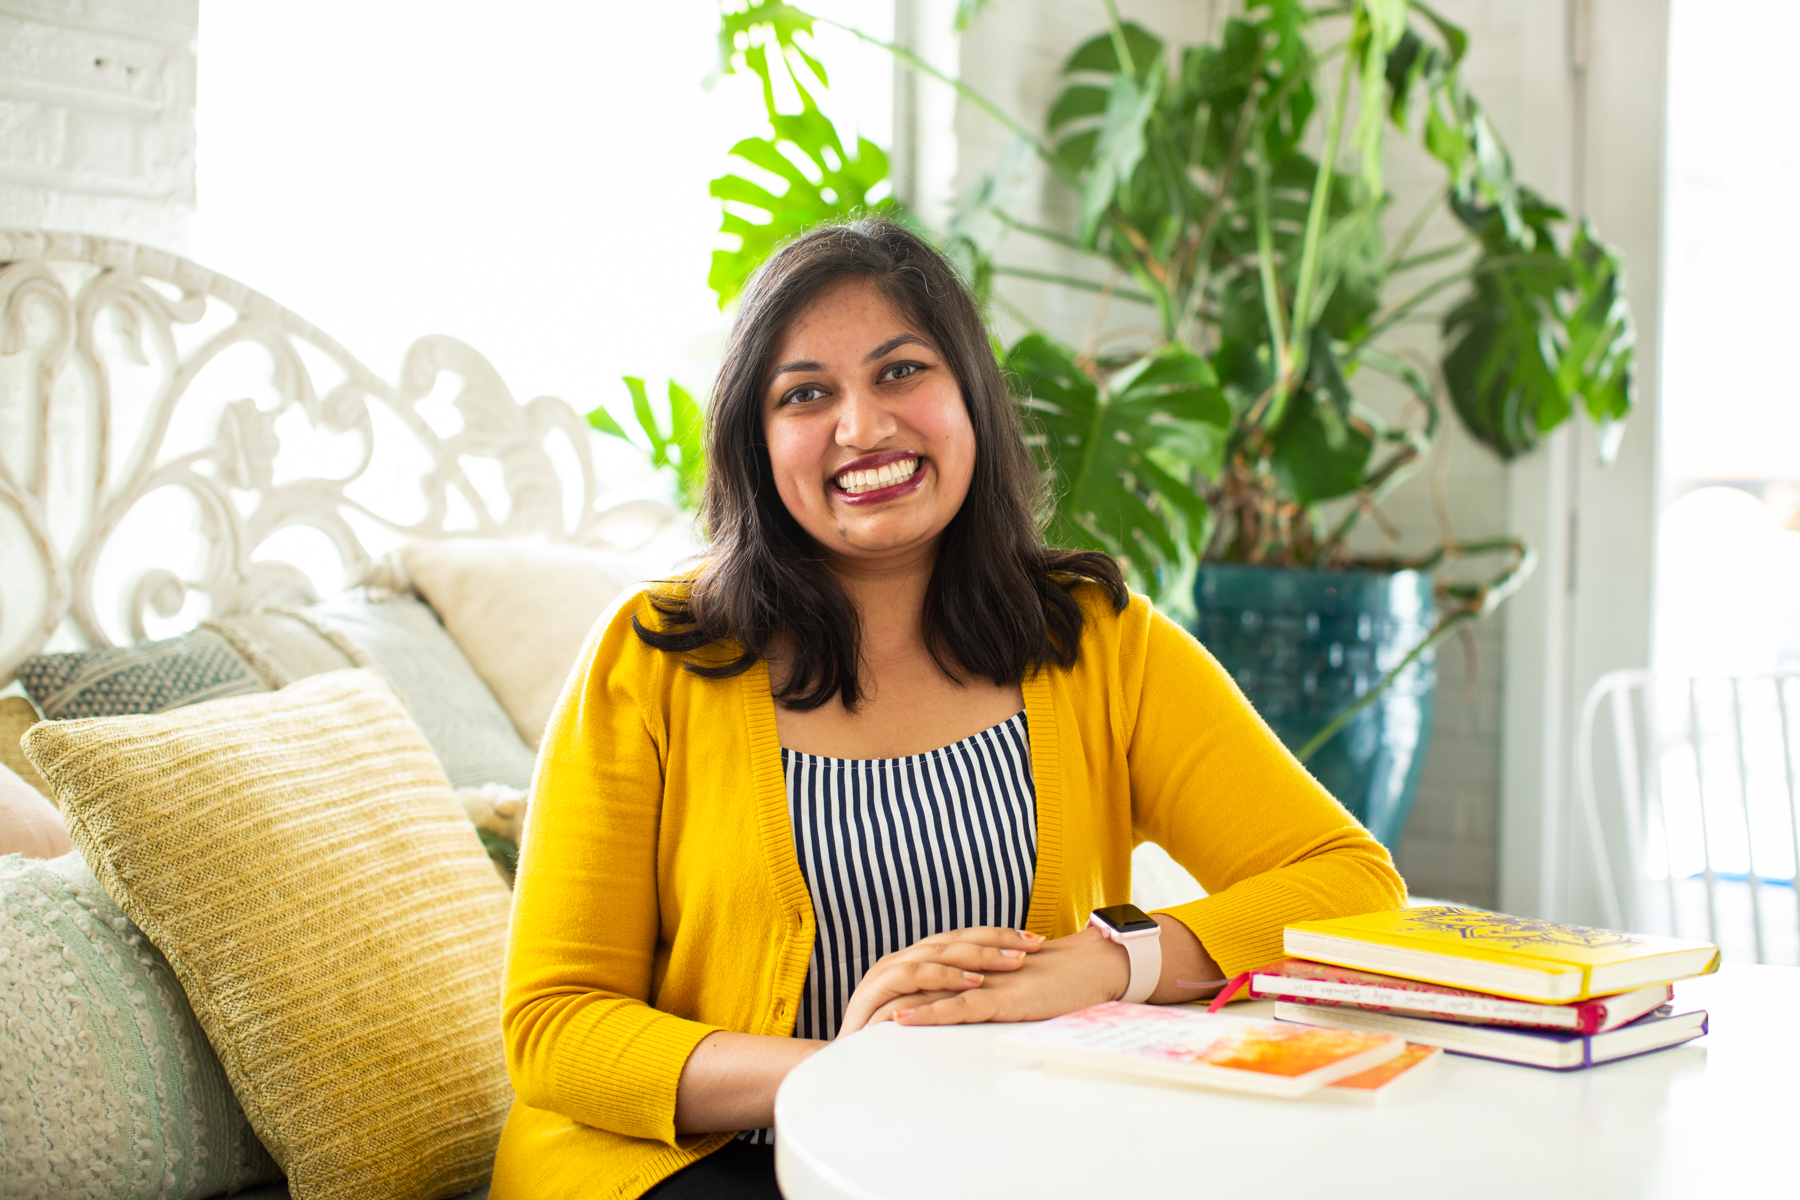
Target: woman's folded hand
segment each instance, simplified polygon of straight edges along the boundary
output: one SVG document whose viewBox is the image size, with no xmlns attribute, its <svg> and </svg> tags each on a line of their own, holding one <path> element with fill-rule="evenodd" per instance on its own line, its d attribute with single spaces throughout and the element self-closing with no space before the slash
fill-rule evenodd
<svg viewBox="0 0 1800 1200">
<path fill-rule="evenodd" d="M 847 1005 L 839 1030 L 840 1037 L 893 1017 L 895 1013 L 950 1000 L 1021 970 L 1038 953 L 1050 945 L 1039 935 L 1008 928 L 976 927 L 935 934 L 899 951 L 884 956 L 864 975 Z"/>
<path fill-rule="evenodd" d="M 903 1025 L 931 1025 L 1042 1020 L 1121 997 L 1129 984 L 1129 960 L 1123 949 L 1089 928 L 1074 935 L 1042 943 L 1037 951 L 1008 973 L 989 973 L 979 985 L 942 990 L 936 994 L 898 997 L 887 1002 L 875 1015 L 875 1020 L 889 1015 Z"/>
</svg>

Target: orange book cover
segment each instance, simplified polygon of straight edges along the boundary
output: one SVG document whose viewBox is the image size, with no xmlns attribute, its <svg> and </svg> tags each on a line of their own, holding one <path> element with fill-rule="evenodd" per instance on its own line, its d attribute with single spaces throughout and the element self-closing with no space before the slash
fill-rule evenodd
<svg viewBox="0 0 1800 1200">
<path fill-rule="evenodd" d="M 994 1044 L 999 1052 L 1064 1073 L 1241 1090 L 1288 1097 L 1304 1095 L 1336 1080 L 1374 1068 L 1405 1051 L 1404 1040 L 1396 1037 L 1296 1036 L 1295 1029 L 1340 1035 L 1354 1032 L 1209 1013 L 1192 1006 L 1159 1006 L 1110 1002 L 999 1035 Z"/>
<path fill-rule="evenodd" d="M 1363 1104 L 1383 1103 L 1414 1090 L 1442 1060 L 1445 1053 L 1441 1048 L 1409 1042 L 1401 1054 L 1374 1068 L 1336 1081 L 1314 1094 L 1318 1097 L 1335 1101 Z"/>
</svg>

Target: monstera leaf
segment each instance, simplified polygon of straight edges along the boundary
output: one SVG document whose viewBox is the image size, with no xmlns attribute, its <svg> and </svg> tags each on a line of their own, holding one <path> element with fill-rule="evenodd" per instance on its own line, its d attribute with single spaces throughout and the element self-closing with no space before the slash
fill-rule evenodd
<svg viewBox="0 0 1800 1200">
<path fill-rule="evenodd" d="M 671 379 L 667 386 L 669 420 L 666 428 L 650 403 L 644 381 L 640 377 L 622 377 L 633 400 L 633 411 L 642 438 L 633 437 L 605 407 L 599 407 L 586 414 L 591 427 L 645 450 L 653 467 L 673 469 L 676 473 L 679 499 L 683 507 L 691 511 L 698 507 L 702 494 L 705 461 L 704 422 L 701 410 L 688 392 Z"/>
<path fill-rule="evenodd" d="M 1098 383 L 1059 345 L 1037 334 L 1017 342 L 1006 355 L 1006 367 L 1015 379 L 1028 420 L 1043 432 L 1038 451 L 1055 493 L 1055 509 L 1048 533 L 1053 543 L 1067 547 L 1103 550 L 1121 557 L 1139 584 L 1151 581 L 1157 568 L 1198 550 L 1206 531 L 1207 507 L 1190 482 L 1195 472 L 1216 474 L 1231 413 L 1207 361 L 1183 346 L 1167 345 Z"/>
<path fill-rule="evenodd" d="M 777 112 L 767 52 L 761 45 L 745 50 L 745 63 L 761 77 L 773 136 L 740 140 L 729 153 L 748 164 L 778 178 L 784 186 L 778 191 L 741 174 L 729 173 L 712 181 L 711 195 L 762 214 L 766 220 L 753 221 L 728 208 L 723 214 L 722 231 L 740 238 L 738 249 L 714 251 L 709 281 L 723 307 L 736 297 L 757 267 L 785 240 L 815 225 L 862 211 L 889 212 L 895 207 L 890 199 L 872 201 L 869 194 L 887 181 L 887 156 L 868 139 L 859 139 L 854 157 L 847 151 L 831 121 L 820 111 L 804 84 L 789 72 L 802 107 L 797 115 Z"/>
<path fill-rule="evenodd" d="M 1456 205 L 1457 217 L 1482 240 L 1484 254 L 1473 267 L 1470 292 L 1444 318 L 1443 331 L 1450 348 L 1442 363 L 1451 401 L 1470 432 L 1507 460 L 1526 452 L 1581 407 L 1600 426 L 1602 449 L 1609 457 L 1631 403 L 1635 332 L 1624 296 L 1621 267 L 1615 253 L 1582 221 L 1566 256 L 1557 249 L 1554 226 L 1565 214 L 1520 187 L 1516 219 L 1524 236 L 1516 237 L 1499 209 Z"/>
<path fill-rule="evenodd" d="M 721 22 L 717 36 L 719 52 L 718 75 L 734 72 L 737 56 L 749 46 L 751 33 L 759 29 L 772 39 L 781 53 L 797 54 L 823 85 L 830 85 L 824 66 L 796 39 L 799 34 L 813 35 L 814 16 L 782 0 L 744 0 L 739 7 L 721 6 Z"/>
</svg>

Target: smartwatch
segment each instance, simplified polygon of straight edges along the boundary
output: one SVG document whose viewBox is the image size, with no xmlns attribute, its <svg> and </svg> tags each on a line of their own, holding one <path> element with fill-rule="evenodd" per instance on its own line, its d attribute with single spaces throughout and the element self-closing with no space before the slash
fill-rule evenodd
<svg viewBox="0 0 1800 1200">
<path fill-rule="evenodd" d="M 1129 983 L 1122 998 L 1124 1002 L 1139 1003 L 1146 1001 L 1156 988 L 1161 972 L 1160 925 L 1135 905 L 1121 904 L 1096 909 L 1091 912 L 1088 924 L 1107 938 L 1122 945 L 1128 954 L 1130 969 Z"/>
</svg>

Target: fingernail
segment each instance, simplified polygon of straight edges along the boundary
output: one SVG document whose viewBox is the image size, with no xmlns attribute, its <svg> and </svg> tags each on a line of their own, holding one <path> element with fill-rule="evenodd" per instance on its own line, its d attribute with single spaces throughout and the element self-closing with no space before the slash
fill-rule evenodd
<svg viewBox="0 0 1800 1200">
<path fill-rule="evenodd" d="M 897 1010 L 893 1015 L 896 1020 L 909 1018 L 915 1010 L 909 1009 Z"/>
<path fill-rule="evenodd" d="M 1031 932 L 1020 930 L 1018 935 L 1029 942 L 1038 942 L 1043 940 L 1043 936 Z"/>
<path fill-rule="evenodd" d="M 1004 949 L 999 952 L 1005 957 L 1014 959 L 1023 957 L 1024 951 L 1016 949 Z"/>
<path fill-rule="evenodd" d="M 969 971 L 964 971 L 963 976 L 965 980 L 971 983 L 976 984 L 983 982 L 984 977 L 980 974 Z"/>
</svg>

